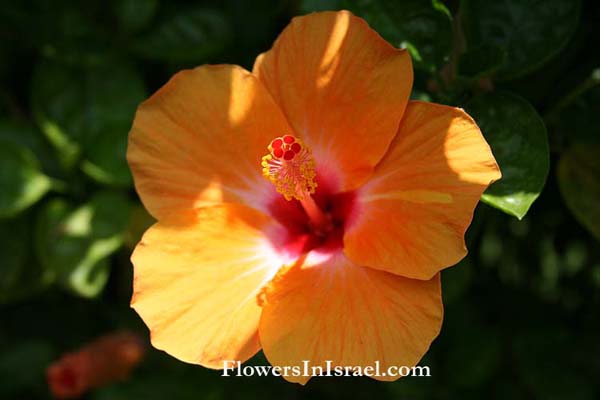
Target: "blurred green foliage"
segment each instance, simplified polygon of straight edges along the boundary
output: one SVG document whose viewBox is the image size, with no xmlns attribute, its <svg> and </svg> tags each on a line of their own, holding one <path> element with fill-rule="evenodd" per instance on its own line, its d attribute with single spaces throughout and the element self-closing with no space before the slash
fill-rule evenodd
<svg viewBox="0 0 600 400">
<path fill-rule="evenodd" d="M 125 157 L 127 135 L 137 104 L 163 84 L 175 71 L 205 63 L 236 63 L 250 69 L 255 56 L 267 49 L 292 16 L 314 11 L 346 8 L 363 17 L 387 40 L 410 51 L 416 69 L 413 97 L 466 108 L 477 121 L 495 154 L 505 176 L 485 193 L 467 236 L 470 255 L 457 266 L 444 272 L 445 326 L 422 364 L 432 366 L 432 378 L 406 378 L 392 384 L 365 379 L 315 379 L 303 388 L 276 378 L 221 378 L 217 372 L 181 363 L 155 350 L 129 380 L 90 393 L 85 398 L 100 399 L 359 398 L 438 399 L 599 399 L 600 271 L 600 127 L 595 119 L 600 113 L 599 3 L 593 1 L 561 0 L 451 1 L 429 0 L 276 0 L 240 1 L 93 0 L 83 3 L 65 0 L 25 0 L 2 3 L 0 12 L 0 236 L 0 399 L 48 399 L 44 370 L 53 359 L 106 332 L 126 327 L 147 334 L 144 326 L 128 306 L 132 275 L 129 255 L 151 220 L 135 195 Z M 265 364 L 260 354 L 251 362 Z"/>
</svg>

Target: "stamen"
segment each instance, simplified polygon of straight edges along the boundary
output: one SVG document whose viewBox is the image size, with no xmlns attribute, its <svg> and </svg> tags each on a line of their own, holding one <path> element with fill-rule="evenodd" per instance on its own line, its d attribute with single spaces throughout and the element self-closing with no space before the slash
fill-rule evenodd
<svg viewBox="0 0 600 400">
<path fill-rule="evenodd" d="M 316 175 L 314 161 L 309 148 L 307 148 L 301 140 L 291 135 L 284 135 L 283 137 L 279 137 L 272 140 L 268 147 L 269 153 L 262 158 L 263 176 L 271 181 L 275 186 L 276 190 L 284 196 L 286 200 L 296 199 L 301 201 L 309 199 L 313 199 L 309 196 L 314 193 L 317 186 L 315 179 Z"/>
<path fill-rule="evenodd" d="M 301 140 L 291 135 L 285 135 L 271 141 L 268 147 L 270 153 L 262 158 L 263 175 L 275 185 L 277 191 L 283 195 L 287 201 L 294 199 L 298 200 L 306 212 L 317 234 L 323 234 L 331 229 L 331 218 L 320 209 L 311 196 L 315 191 L 317 184 L 315 180 L 316 175 L 314 161 L 310 151 Z"/>
</svg>

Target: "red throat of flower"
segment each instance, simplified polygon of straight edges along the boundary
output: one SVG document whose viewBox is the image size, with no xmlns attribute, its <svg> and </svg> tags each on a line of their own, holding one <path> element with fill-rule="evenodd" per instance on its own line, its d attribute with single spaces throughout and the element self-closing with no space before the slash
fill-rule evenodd
<svg viewBox="0 0 600 400">
<path fill-rule="evenodd" d="M 273 183 L 277 191 L 288 201 L 295 199 L 299 201 L 308 215 L 315 230 L 325 232 L 331 228 L 331 218 L 318 207 L 312 196 L 315 192 L 317 186 L 316 179 L 315 164 L 310 150 L 300 139 L 290 135 L 274 138 L 268 146 L 269 154 L 262 157 L 263 176 Z"/>
</svg>

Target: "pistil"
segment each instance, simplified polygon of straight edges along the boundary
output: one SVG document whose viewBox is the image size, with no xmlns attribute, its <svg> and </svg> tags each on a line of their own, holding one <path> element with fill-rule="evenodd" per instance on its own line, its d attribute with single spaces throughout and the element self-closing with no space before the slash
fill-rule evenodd
<svg viewBox="0 0 600 400">
<path fill-rule="evenodd" d="M 312 197 L 317 186 L 315 166 L 310 149 L 298 138 L 290 135 L 274 138 L 268 146 L 269 153 L 262 158 L 263 176 L 273 183 L 277 191 L 283 195 L 288 202 L 294 199 L 299 201 L 307 215 L 315 232 L 327 233 L 331 226 L 331 218 L 321 210 Z"/>
<path fill-rule="evenodd" d="M 312 227 L 315 232 L 320 235 L 325 235 L 331 228 L 332 223 L 331 218 L 328 214 L 324 213 L 318 206 L 310 194 L 303 199 L 299 201 L 308 216 Z"/>
</svg>

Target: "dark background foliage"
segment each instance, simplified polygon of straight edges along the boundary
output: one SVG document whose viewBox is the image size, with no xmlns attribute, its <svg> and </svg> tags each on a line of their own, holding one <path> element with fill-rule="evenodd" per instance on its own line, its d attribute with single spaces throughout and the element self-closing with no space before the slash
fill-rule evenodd
<svg viewBox="0 0 600 400">
<path fill-rule="evenodd" d="M 460 265 L 443 272 L 445 315 L 444 329 L 421 364 L 431 366 L 432 378 L 407 378 L 384 384 L 364 378 L 314 378 L 305 388 L 276 378 L 221 378 L 219 372 L 185 364 L 154 350 L 128 380 L 85 394 L 90 399 L 371 398 L 426 399 L 600 399 L 600 246 L 600 126 L 595 118 L 600 114 L 600 8 L 597 1 L 558 0 L 450 1 L 305 0 L 211 1 L 121 0 L 101 1 L 27 0 L 2 2 L 0 12 L 0 399 L 48 399 L 44 370 L 53 360 L 102 334 L 119 329 L 132 329 L 147 337 L 147 330 L 129 306 L 132 272 L 129 256 L 144 229 L 153 222 L 137 200 L 124 156 L 128 132 L 136 105 L 179 70 L 205 63 L 235 63 L 251 69 L 255 55 L 267 49 L 292 16 L 316 10 L 348 8 L 363 17 L 389 41 L 410 50 L 416 70 L 413 97 L 463 107 L 478 121 L 502 168 L 504 177 L 484 194 L 467 237 L 470 254 Z M 260 353 L 250 362 L 265 364 Z"/>
</svg>

